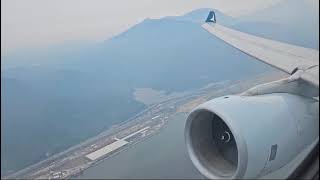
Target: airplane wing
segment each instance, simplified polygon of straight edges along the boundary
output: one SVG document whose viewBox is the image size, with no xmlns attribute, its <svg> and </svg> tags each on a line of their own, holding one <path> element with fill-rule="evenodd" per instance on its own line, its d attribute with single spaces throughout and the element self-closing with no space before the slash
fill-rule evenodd
<svg viewBox="0 0 320 180">
<path fill-rule="evenodd" d="M 202 27 L 225 42 L 243 52 L 261 61 L 277 68 L 292 75 L 282 79 L 257 85 L 240 94 L 214 98 L 198 106 L 189 113 L 185 128 L 185 136 L 188 153 L 192 162 L 203 175 L 210 179 L 239 179 L 266 178 L 271 173 L 283 167 L 287 168 L 286 172 L 282 171 L 283 178 L 318 179 L 319 169 L 318 165 L 319 130 L 319 51 L 259 37 L 238 31 L 218 24 L 214 13 L 210 12 Z M 293 161 L 296 166 L 290 166 Z M 305 136 L 310 133 L 309 137 Z"/>
<path fill-rule="evenodd" d="M 201 26 L 214 35 L 232 46 L 249 55 L 257 59 L 281 70 L 290 74 L 292 74 L 298 70 L 304 71 L 301 73 L 299 78 L 313 85 L 318 88 L 319 86 L 319 51 L 314 49 L 306 48 L 285 43 L 263 38 L 252 35 L 229 28 L 216 23 L 206 23 Z"/>
</svg>

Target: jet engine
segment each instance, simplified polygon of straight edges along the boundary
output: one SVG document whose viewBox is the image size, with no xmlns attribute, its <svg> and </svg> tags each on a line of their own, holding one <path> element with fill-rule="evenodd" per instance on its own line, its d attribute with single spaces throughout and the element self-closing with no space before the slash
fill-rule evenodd
<svg viewBox="0 0 320 180">
<path fill-rule="evenodd" d="M 259 178 L 284 166 L 292 160 L 310 144 L 317 140 L 319 132 L 319 102 L 311 98 L 284 93 L 274 93 L 272 94 L 253 96 L 245 96 L 235 95 L 220 97 L 209 101 L 195 108 L 188 116 L 185 129 L 185 134 L 187 149 L 191 159 L 195 166 L 202 174 L 211 179 L 228 179 L 251 178 Z"/>
</svg>

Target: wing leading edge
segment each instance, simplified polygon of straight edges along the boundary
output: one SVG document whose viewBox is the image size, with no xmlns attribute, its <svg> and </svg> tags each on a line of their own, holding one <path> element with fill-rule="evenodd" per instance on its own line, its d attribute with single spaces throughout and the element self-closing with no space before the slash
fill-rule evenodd
<svg viewBox="0 0 320 180">
<path fill-rule="evenodd" d="M 319 51 L 314 49 L 306 48 L 272 40 L 259 37 L 238 31 L 221 25 L 216 23 L 206 23 L 201 26 L 205 29 L 210 33 L 234 47 L 243 52 L 257 59 L 281 70 L 290 74 L 292 74 L 298 70 L 303 71 L 300 76 L 301 79 L 319 88 Z"/>
</svg>

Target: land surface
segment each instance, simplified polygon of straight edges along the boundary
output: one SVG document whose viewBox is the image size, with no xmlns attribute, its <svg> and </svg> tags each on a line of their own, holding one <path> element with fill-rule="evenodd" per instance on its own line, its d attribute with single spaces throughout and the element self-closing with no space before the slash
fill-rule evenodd
<svg viewBox="0 0 320 180">
<path fill-rule="evenodd" d="M 102 160 L 105 160 L 110 157 L 114 156 L 159 132 L 167 123 L 170 117 L 178 113 L 188 113 L 195 107 L 201 103 L 216 97 L 231 94 L 236 94 L 244 91 L 254 85 L 278 79 L 285 76 L 284 73 L 274 72 L 272 73 L 259 75 L 248 80 L 234 81 L 226 81 L 219 83 L 210 84 L 202 88 L 184 93 L 178 93 L 174 96 L 172 95 L 168 98 L 159 102 L 151 104 L 146 109 L 124 122 L 116 125 L 99 134 L 99 135 L 89 139 L 82 143 L 72 147 L 63 152 L 52 156 L 47 159 L 8 176 L 2 178 L 6 179 L 8 178 L 39 179 L 56 179 L 76 177 L 82 174 L 84 170 L 97 164 Z"/>
</svg>

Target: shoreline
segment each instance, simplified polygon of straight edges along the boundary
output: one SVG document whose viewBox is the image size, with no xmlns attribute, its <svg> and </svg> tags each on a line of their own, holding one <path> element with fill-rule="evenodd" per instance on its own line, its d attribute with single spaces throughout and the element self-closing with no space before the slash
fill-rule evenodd
<svg viewBox="0 0 320 180">
<path fill-rule="evenodd" d="M 65 178 L 70 179 L 75 179 L 80 176 L 81 176 L 81 172 L 82 173 L 86 170 L 93 167 L 97 166 L 104 161 L 117 155 L 121 153 L 122 152 L 128 151 L 136 145 L 143 142 L 148 140 L 156 135 L 160 134 L 166 127 L 167 127 L 168 123 L 167 121 L 164 126 L 154 133 L 153 133 L 142 139 L 133 143 L 117 152 L 109 156 L 102 158 L 99 160 L 93 163 L 89 166 L 83 169 L 82 170 L 82 171 L 76 174 L 72 175 L 68 177 Z"/>
<path fill-rule="evenodd" d="M 128 119 L 122 122 L 113 125 L 109 128 L 103 131 L 98 134 L 91 137 L 78 144 L 74 145 L 63 151 L 53 155 L 50 157 L 11 174 L 0 178 L 2 179 L 23 178 L 27 175 L 34 174 L 38 170 L 42 168 L 51 163 L 51 161 L 60 160 L 63 158 L 70 156 L 75 152 L 85 148 L 89 145 L 104 138 L 110 138 L 118 133 L 133 127 L 140 124 L 146 123 L 150 119 L 148 119 L 151 112 L 150 117 L 154 115 L 152 111 L 158 107 L 173 104 L 180 106 L 180 105 L 193 100 L 193 99 L 210 94 L 213 96 L 217 96 L 227 90 L 233 92 L 235 86 L 237 90 L 243 91 L 242 90 L 252 86 L 252 84 L 262 83 L 259 81 L 269 81 L 271 77 L 271 79 L 275 79 L 275 74 L 278 78 L 281 77 L 278 72 L 270 72 L 268 73 L 263 73 L 251 78 L 244 80 L 240 80 L 236 81 L 228 82 L 222 85 L 222 87 L 213 85 L 209 87 L 203 87 L 195 90 L 189 93 L 160 102 L 151 105 L 147 107 Z M 72 174 L 63 178 L 75 178 L 81 174 L 78 174 L 89 168 L 95 166 L 101 162 L 120 153 L 121 152 L 129 149 L 135 145 L 141 142 L 150 138 L 159 133 L 167 126 L 167 122 L 155 132 L 137 141 L 132 143 L 128 146 L 114 153 L 107 157 L 104 157 L 96 161 L 87 164 L 88 166 L 84 168 L 80 168 L 79 173 Z M 240 83 L 240 85 L 244 87 L 238 87 Z M 221 83 L 220 81 L 215 84 Z M 170 116 L 173 114 L 168 115 Z"/>
<path fill-rule="evenodd" d="M 46 163 L 53 160 L 61 157 L 68 154 L 69 153 L 89 144 L 99 139 L 107 136 L 111 136 L 116 133 L 122 128 L 124 128 L 130 124 L 128 123 L 134 123 L 134 118 L 130 117 L 129 119 L 124 121 L 117 124 L 111 125 L 109 129 L 104 130 L 96 135 L 94 135 L 91 137 L 85 140 L 62 151 L 52 155 L 52 156 L 38 162 L 30 165 L 22 169 L 17 171 L 10 174 L 4 175 L 6 176 L 1 177 L 1 179 L 9 179 L 22 175 L 28 171 L 32 171 L 32 169 L 34 169 L 39 168 L 37 167 L 42 165 L 40 164 Z M 153 105 L 151 105 L 139 112 L 132 117 L 134 117 L 145 112 L 149 109 L 153 107 Z"/>
</svg>

